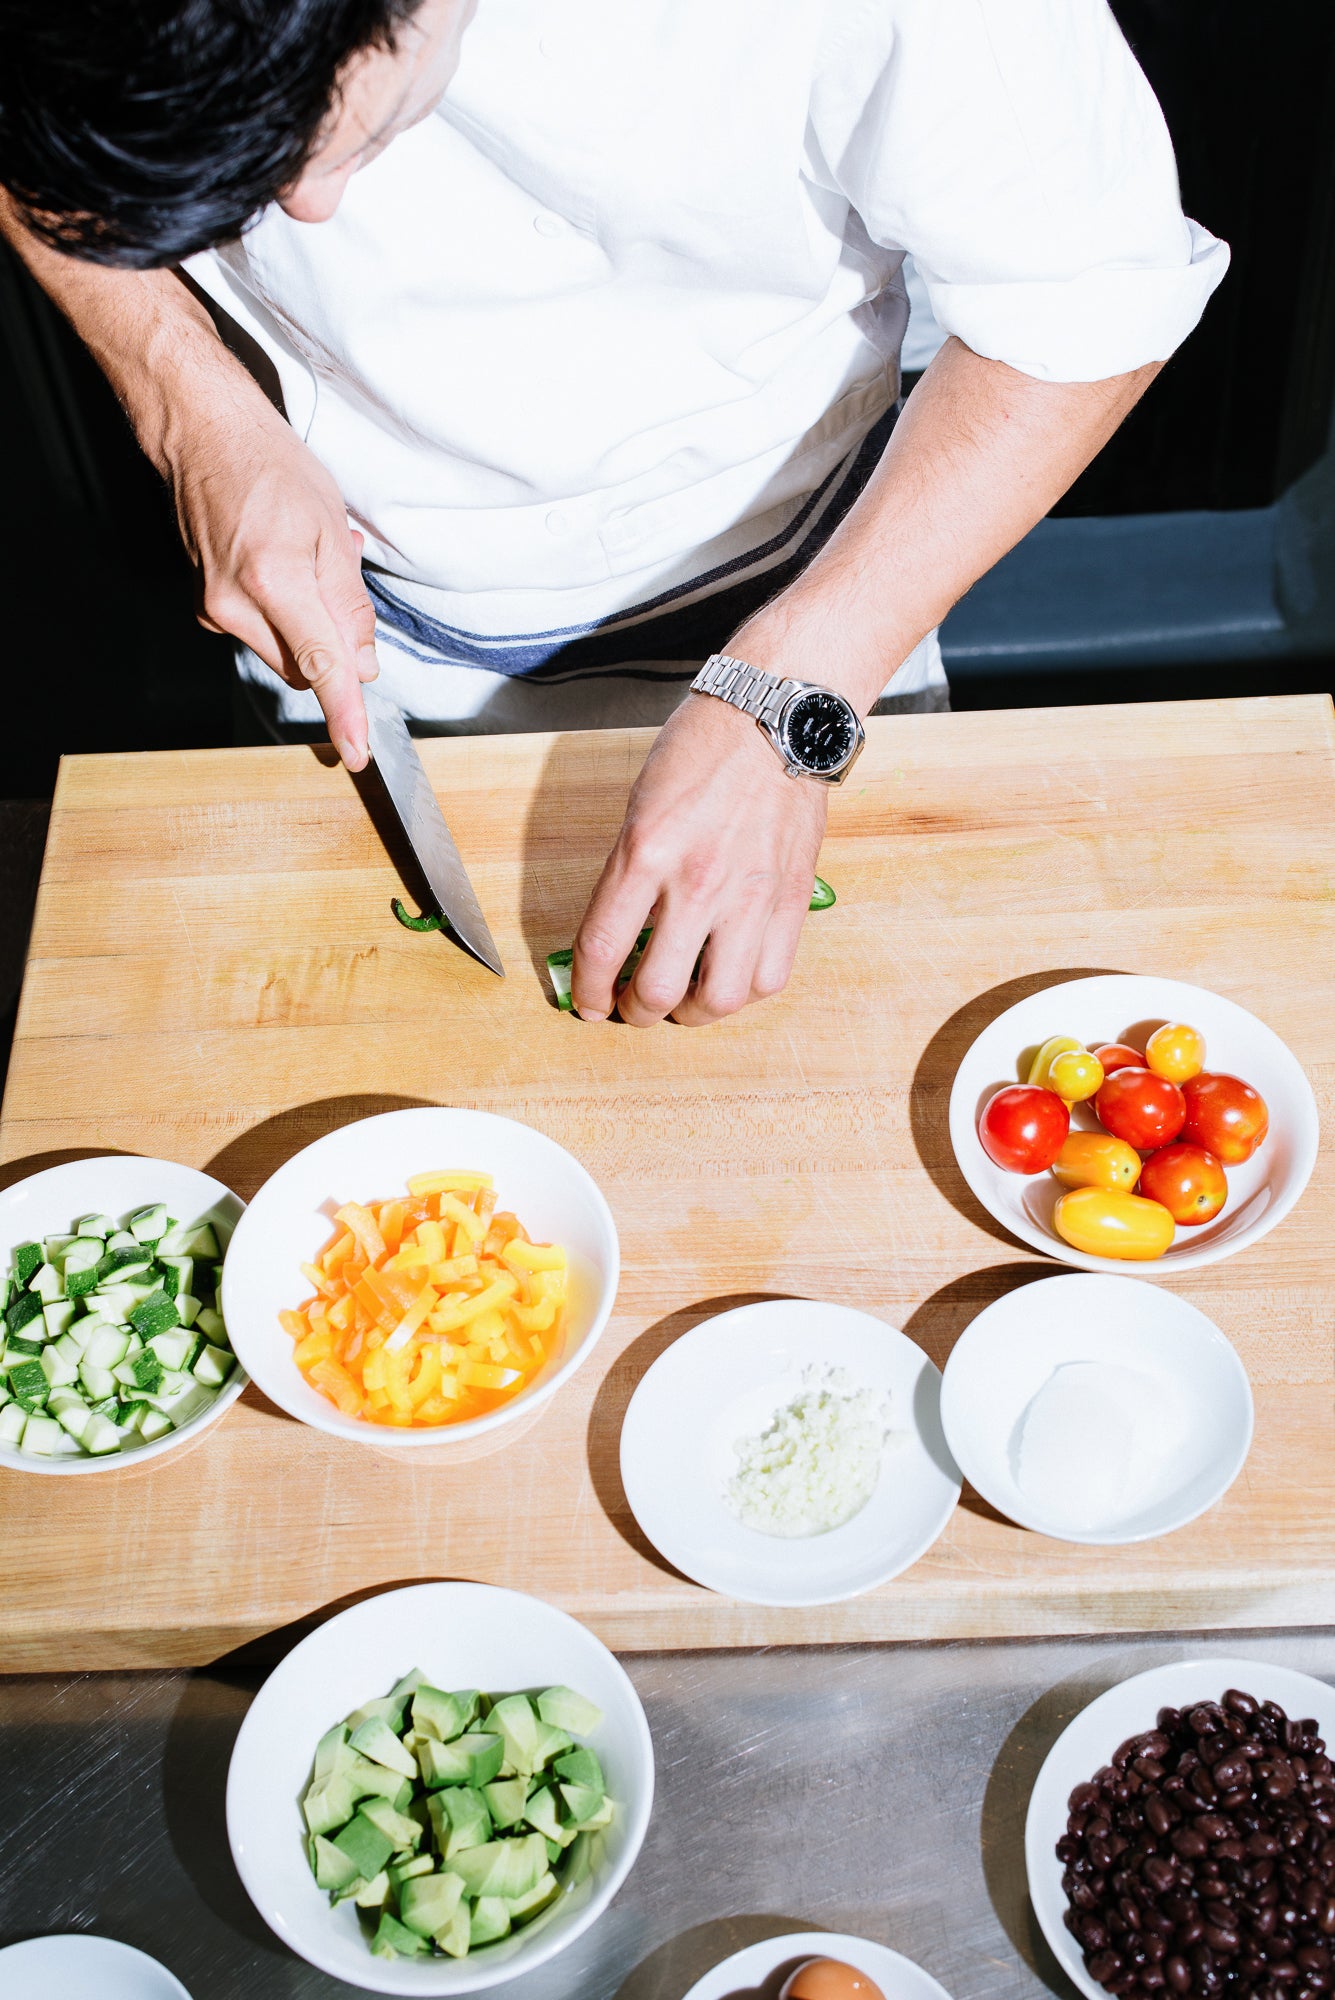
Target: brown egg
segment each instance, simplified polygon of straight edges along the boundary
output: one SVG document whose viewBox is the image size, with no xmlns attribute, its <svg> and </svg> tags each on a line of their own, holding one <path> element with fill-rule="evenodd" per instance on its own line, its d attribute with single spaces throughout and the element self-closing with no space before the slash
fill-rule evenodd
<svg viewBox="0 0 1335 2000">
<path fill-rule="evenodd" d="M 823 1958 L 808 1961 L 797 1970 L 784 1985 L 779 2000 L 884 2000 L 881 1990 L 864 1974 L 845 1963 Z"/>
</svg>

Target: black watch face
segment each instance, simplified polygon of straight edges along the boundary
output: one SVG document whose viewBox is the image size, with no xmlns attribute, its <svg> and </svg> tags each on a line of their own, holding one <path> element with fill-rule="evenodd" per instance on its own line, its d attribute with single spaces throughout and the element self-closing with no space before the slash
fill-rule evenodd
<svg viewBox="0 0 1335 2000">
<path fill-rule="evenodd" d="M 856 741 L 856 720 L 848 704 L 840 697 L 823 690 L 811 690 L 795 697 L 784 710 L 780 733 L 784 747 L 792 762 L 812 772 L 827 773 L 840 769 L 853 751 Z"/>
</svg>

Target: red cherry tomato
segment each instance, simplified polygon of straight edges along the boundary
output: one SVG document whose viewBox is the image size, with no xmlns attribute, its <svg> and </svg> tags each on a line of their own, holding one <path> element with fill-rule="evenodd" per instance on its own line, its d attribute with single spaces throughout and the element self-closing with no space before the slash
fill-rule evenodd
<svg viewBox="0 0 1335 2000">
<path fill-rule="evenodd" d="M 1045 1172 L 1056 1159 L 1069 1134 L 1070 1119 L 1067 1104 L 1052 1091 L 1035 1086 L 1015 1085 L 1002 1088 L 991 1097 L 979 1121 L 979 1139 L 992 1162 L 1008 1171 L 1029 1175 Z"/>
<path fill-rule="evenodd" d="M 1124 1068 L 1133 1067 L 1143 1069 L 1147 1067 L 1145 1057 L 1133 1048 L 1122 1044 L 1110 1044 L 1096 1050 L 1095 1055 L 1100 1062 L 1106 1076 Z"/>
<path fill-rule="evenodd" d="M 1226 1175 L 1218 1159 L 1204 1147 L 1189 1143 L 1175 1143 L 1155 1152 L 1142 1165 L 1139 1184 L 1142 1194 L 1166 1207 L 1176 1223 L 1187 1227 L 1211 1221 L 1224 1206 L 1228 1193 Z"/>
<path fill-rule="evenodd" d="M 1187 1114 L 1181 1130 L 1182 1140 L 1205 1148 L 1226 1166 L 1239 1165 L 1251 1157 L 1268 1133 L 1268 1108 L 1259 1093 L 1243 1080 L 1225 1074 L 1202 1072 L 1181 1086 Z"/>
<path fill-rule="evenodd" d="M 1155 1150 L 1178 1138 L 1187 1112 L 1182 1092 L 1176 1085 L 1144 1068 L 1124 1067 L 1105 1080 L 1094 1101 L 1095 1111 L 1104 1128 L 1142 1152 Z"/>
</svg>

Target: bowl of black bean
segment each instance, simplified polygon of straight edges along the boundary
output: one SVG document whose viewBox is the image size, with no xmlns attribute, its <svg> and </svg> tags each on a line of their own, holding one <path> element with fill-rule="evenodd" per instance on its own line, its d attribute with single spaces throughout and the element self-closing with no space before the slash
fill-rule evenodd
<svg viewBox="0 0 1335 2000">
<path fill-rule="evenodd" d="M 1026 1865 L 1035 1915 L 1061 1966 L 1088 2000 L 1114 1995 L 1157 2000 L 1323 2000 L 1335 1990 L 1335 1771 L 1326 1746 L 1335 1739 L 1335 1689 L 1302 1673 L 1256 1660 L 1205 1658 L 1152 1670 L 1121 1683 L 1090 1703 L 1057 1739 L 1035 1782 L 1026 1823 Z"/>
</svg>

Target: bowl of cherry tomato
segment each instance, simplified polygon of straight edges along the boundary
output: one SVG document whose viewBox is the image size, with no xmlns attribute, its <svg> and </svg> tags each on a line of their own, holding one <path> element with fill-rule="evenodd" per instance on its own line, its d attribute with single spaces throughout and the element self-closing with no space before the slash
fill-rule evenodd
<svg viewBox="0 0 1335 2000">
<path fill-rule="evenodd" d="M 1094 1271 L 1144 1266 L 1146 1275 L 1163 1275 L 1216 1262 L 1256 1241 L 1279 1223 L 1300 1198 L 1315 1164 L 1319 1133 L 1312 1087 L 1293 1054 L 1269 1027 L 1232 1001 L 1181 982 L 1130 975 L 1104 975 L 1057 985 L 1018 1002 L 984 1030 L 964 1056 L 952 1090 L 949 1115 L 952 1144 L 965 1181 L 990 1213 L 1017 1237 L 1067 1263 Z"/>
</svg>

